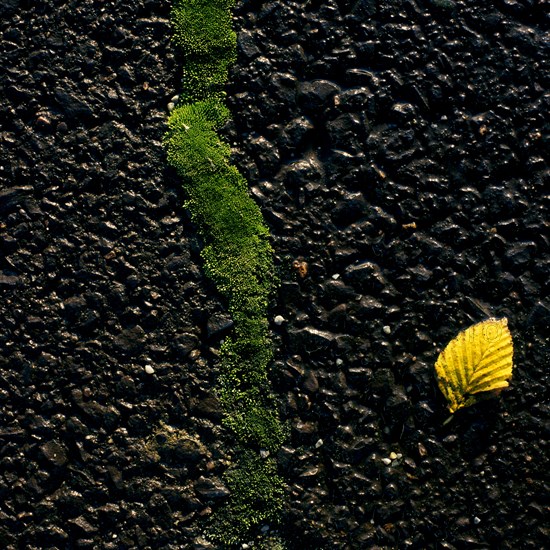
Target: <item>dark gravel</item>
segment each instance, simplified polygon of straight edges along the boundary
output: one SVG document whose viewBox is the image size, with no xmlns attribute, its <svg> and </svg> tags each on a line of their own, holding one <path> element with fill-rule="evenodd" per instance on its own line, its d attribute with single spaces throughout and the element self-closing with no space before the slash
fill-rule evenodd
<svg viewBox="0 0 550 550">
<path fill-rule="evenodd" d="M 291 548 L 465 548 L 539 549 L 547 546 L 549 493 L 550 235 L 548 229 L 548 18 L 544 1 L 413 0 L 401 2 L 312 0 L 301 2 L 238 2 L 239 59 L 227 91 L 234 119 L 225 132 L 235 147 L 235 161 L 249 181 L 271 229 L 281 283 L 272 307 L 276 346 L 273 382 L 292 436 L 277 458 L 288 483 L 288 510 L 281 533 Z M 169 1 L 4 0 L 1 5 L 0 142 L 0 541 L 2 548 L 208 548 L 200 536 L 206 519 L 228 496 L 222 477 L 231 452 L 231 438 L 221 427 L 220 408 L 215 396 L 216 350 L 231 325 L 214 290 L 201 271 L 200 242 L 183 206 L 185 198 L 173 173 L 167 169 L 162 146 L 167 104 L 179 88 L 177 63 L 169 44 Z M 440 349 L 461 329 L 490 315 L 507 316 L 514 339 L 516 367 L 510 390 L 460 413 L 445 427 L 446 406 L 435 382 L 433 365 Z"/>
<path fill-rule="evenodd" d="M 2 158 L 0 202 L 1 238 L 0 395 L 0 542 L 2 548 L 186 548 L 201 532 L 196 518 L 207 517 L 226 491 L 220 482 L 230 444 L 220 426 L 220 407 L 213 393 L 217 363 L 209 349 L 219 344 L 226 314 L 200 269 L 200 243 L 183 207 L 184 197 L 174 176 L 167 172 L 161 139 L 165 130 L 166 106 L 177 87 L 177 70 L 169 44 L 169 2 L 17 2 L 3 7 L 1 122 Z"/>
</svg>

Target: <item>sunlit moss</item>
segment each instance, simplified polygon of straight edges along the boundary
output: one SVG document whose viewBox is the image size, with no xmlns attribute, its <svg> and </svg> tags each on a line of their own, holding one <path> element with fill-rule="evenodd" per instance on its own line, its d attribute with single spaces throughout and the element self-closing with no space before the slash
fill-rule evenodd
<svg viewBox="0 0 550 550">
<path fill-rule="evenodd" d="M 209 59 L 201 61 L 194 59 L 190 59 L 185 64 L 182 74 L 182 83 L 183 91 L 181 97 L 182 101 L 187 102 L 198 101 L 207 97 L 215 97 L 221 99 L 225 96 L 224 87 L 227 80 L 229 68 L 233 61 L 232 59 Z"/>
<path fill-rule="evenodd" d="M 223 102 L 223 86 L 226 81 L 229 67 L 236 57 L 236 36 L 231 27 L 232 0 L 175 0 L 172 12 L 174 42 L 185 56 L 180 103 L 171 113 L 165 138 L 168 160 L 181 177 L 188 196 L 187 205 L 200 230 L 205 243 L 203 253 L 205 271 L 225 299 L 234 321 L 233 334 L 221 345 L 218 393 L 225 412 L 224 423 L 234 434 L 239 450 L 225 479 L 231 491 L 227 505 L 215 515 L 210 535 L 225 547 L 244 541 L 265 521 L 276 522 L 283 507 L 283 481 L 277 474 L 275 460 L 261 458 L 260 450 L 275 452 L 286 438 L 286 430 L 279 418 L 275 399 L 271 394 L 267 374 L 272 355 L 267 319 L 268 302 L 275 277 L 268 231 L 258 207 L 250 197 L 246 180 L 230 162 L 230 146 L 220 139 L 217 132 L 228 121 L 229 113 Z M 261 548 L 282 548 L 280 541 L 274 539 Z"/>
<path fill-rule="evenodd" d="M 230 153 L 230 147 L 220 140 L 215 130 L 228 118 L 229 113 L 222 103 L 214 99 L 178 106 L 172 113 L 168 122 L 169 130 L 165 139 L 168 161 L 178 172 L 183 178 L 191 178 L 190 185 L 195 186 L 198 193 L 205 185 L 200 186 L 196 180 L 197 176 L 212 173 L 225 167 Z"/>
<path fill-rule="evenodd" d="M 234 60 L 236 49 L 236 36 L 231 25 L 231 9 L 234 4 L 234 0 L 175 0 L 172 11 L 172 23 L 174 31 L 173 38 L 174 42 L 182 49 L 184 54 L 188 56 Z"/>
</svg>

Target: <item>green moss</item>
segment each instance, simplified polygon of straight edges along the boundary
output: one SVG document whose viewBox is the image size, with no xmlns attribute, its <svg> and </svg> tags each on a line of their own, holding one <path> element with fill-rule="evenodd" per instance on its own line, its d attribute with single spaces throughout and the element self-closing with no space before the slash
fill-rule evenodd
<svg viewBox="0 0 550 550">
<path fill-rule="evenodd" d="M 226 417 L 225 424 L 231 428 L 240 442 L 260 447 L 267 450 L 276 451 L 284 440 L 287 434 L 286 429 L 281 423 L 277 413 L 273 408 L 273 403 L 264 403 L 255 396 L 246 397 L 236 402 L 235 411 Z"/>
<path fill-rule="evenodd" d="M 210 535 L 227 547 L 242 542 L 242 533 L 266 522 L 276 523 L 283 509 L 284 486 L 283 481 L 277 474 L 276 462 L 272 459 L 263 459 L 250 451 L 242 451 L 238 461 L 239 467 L 230 470 L 225 478 L 231 493 L 230 501 L 212 528 Z"/>
<path fill-rule="evenodd" d="M 186 56 L 224 60 L 230 63 L 234 61 L 236 49 L 236 37 L 231 25 L 231 9 L 234 4 L 234 0 L 175 0 L 172 11 L 173 39 L 176 45 L 180 47 Z"/>
<path fill-rule="evenodd" d="M 240 449 L 233 468 L 226 474 L 231 493 L 229 504 L 215 517 L 211 535 L 227 546 L 248 539 L 252 530 L 265 521 L 275 521 L 282 508 L 283 486 L 274 461 L 261 459 L 257 453 L 262 449 L 275 452 L 286 438 L 286 430 L 278 416 L 276 402 L 271 393 L 267 373 L 273 355 L 266 316 L 269 298 L 275 278 L 268 232 L 258 207 L 249 196 L 247 182 L 230 162 L 230 148 L 216 133 L 228 121 L 229 113 L 223 102 L 223 86 L 227 78 L 228 68 L 236 57 L 236 37 L 231 27 L 231 10 L 234 0 L 175 0 L 172 13 L 174 40 L 184 54 L 183 87 L 179 106 L 171 112 L 165 138 L 168 160 L 181 177 L 188 196 L 187 205 L 205 240 L 203 253 L 205 272 L 211 278 L 226 301 L 234 322 L 234 333 L 222 344 L 218 393 L 225 412 L 224 423 L 234 434 Z"/>
<path fill-rule="evenodd" d="M 173 111 L 168 121 L 169 131 L 165 139 L 165 143 L 167 150 L 168 162 L 175 167 L 182 177 L 191 178 L 191 182 L 200 192 L 202 185 L 196 184 L 194 178 L 206 174 L 210 174 L 226 165 L 230 154 L 230 147 L 220 140 L 215 130 L 220 127 L 230 114 L 220 101 L 214 99 L 180 106 Z"/>
<path fill-rule="evenodd" d="M 219 59 L 200 61 L 191 58 L 185 65 L 183 69 L 182 80 L 183 91 L 181 97 L 182 102 L 194 102 L 209 97 L 215 97 L 221 99 L 225 96 L 224 87 L 227 80 L 229 67 L 233 60 Z"/>
</svg>

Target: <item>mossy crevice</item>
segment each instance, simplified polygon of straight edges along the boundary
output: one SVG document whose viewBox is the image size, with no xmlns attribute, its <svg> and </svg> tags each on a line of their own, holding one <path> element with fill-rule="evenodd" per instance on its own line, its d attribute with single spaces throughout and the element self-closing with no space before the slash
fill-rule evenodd
<svg viewBox="0 0 550 550">
<path fill-rule="evenodd" d="M 182 73 L 182 99 L 189 102 L 198 101 L 205 98 L 223 98 L 223 88 L 227 80 L 229 67 L 236 61 L 236 36 L 231 25 L 231 10 L 234 5 L 234 0 L 175 0 L 172 8 L 173 42 L 178 46 L 185 57 L 185 62 Z"/>
<path fill-rule="evenodd" d="M 181 177 L 188 196 L 187 205 L 200 230 L 206 245 L 202 253 L 205 270 L 227 302 L 227 307 L 234 320 L 233 334 L 224 341 L 220 351 L 220 374 L 218 393 L 225 412 L 225 425 L 232 430 L 238 443 L 233 467 L 228 471 L 226 482 L 232 492 L 227 505 L 217 516 L 210 534 L 225 545 L 232 545 L 245 540 L 261 522 L 277 520 L 282 509 L 283 495 L 281 478 L 277 475 L 275 461 L 260 457 L 259 450 L 276 451 L 285 439 L 286 431 L 278 416 L 276 402 L 271 393 L 267 373 L 272 354 L 267 317 L 268 302 L 275 277 L 268 231 L 258 207 L 250 197 L 246 180 L 230 162 L 230 146 L 219 138 L 218 132 L 231 116 L 224 103 L 223 86 L 227 79 L 228 69 L 236 56 L 236 37 L 231 27 L 232 0 L 175 0 L 172 12 L 175 42 L 183 55 L 183 73 L 180 103 L 171 113 L 165 138 L 168 160 Z"/>
<path fill-rule="evenodd" d="M 232 490 L 232 498 L 225 509 L 221 511 L 216 524 L 212 532 L 217 539 L 222 541 L 227 545 L 235 545 L 243 541 L 242 537 L 244 532 L 251 532 L 255 526 L 263 522 L 268 522 L 282 512 L 284 489 L 281 478 L 277 474 L 277 466 L 273 459 L 261 459 L 255 452 L 245 451 L 241 454 L 238 467 L 229 470 L 225 479 Z M 274 544 L 265 543 L 256 547 L 274 548 Z"/>
</svg>

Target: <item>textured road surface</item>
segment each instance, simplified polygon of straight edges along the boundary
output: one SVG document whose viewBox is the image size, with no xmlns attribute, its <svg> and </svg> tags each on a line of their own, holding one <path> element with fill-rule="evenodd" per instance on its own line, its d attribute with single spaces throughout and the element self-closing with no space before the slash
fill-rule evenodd
<svg viewBox="0 0 550 550">
<path fill-rule="evenodd" d="M 235 23 L 239 36 L 239 60 L 227 91 L 235 120 L 224 129 L 272 232 L 281 285 L 271 313 L 286 320 L 273 326 L 277 350 L 272 379 L 292 436 L 277 458 L 288 483 L 288 510 L 280 532 L 290 548 L 466 548 L 541 549 L 548 539 L 549 338 L 548 123 L 548 19 L 543 1 L 356 1 L 238 2 Z M 232 323 L 201 270 L 200 243 L 183 206 L 185 195 L 166 166 L 161 143 L 169 100 L 178 90 L 178 64 L 169 45 L 169 1 L 4 1 L 0 7 L 0 141 L 0 540 L 4 548 L 209 548 L 200 537 L 206 519 L 228 496 L 222 477 L 231 453 L 231 437 L 221 428 L 220 407 L 215 397 L 216 351 Z M 516 367 L 510 390 L 458 414 L 446 427 L 447 409 L 432 369 L 438 352 L 459 330 L 489 316 L 507 317 L 514 338 Z"/>
</svg>

